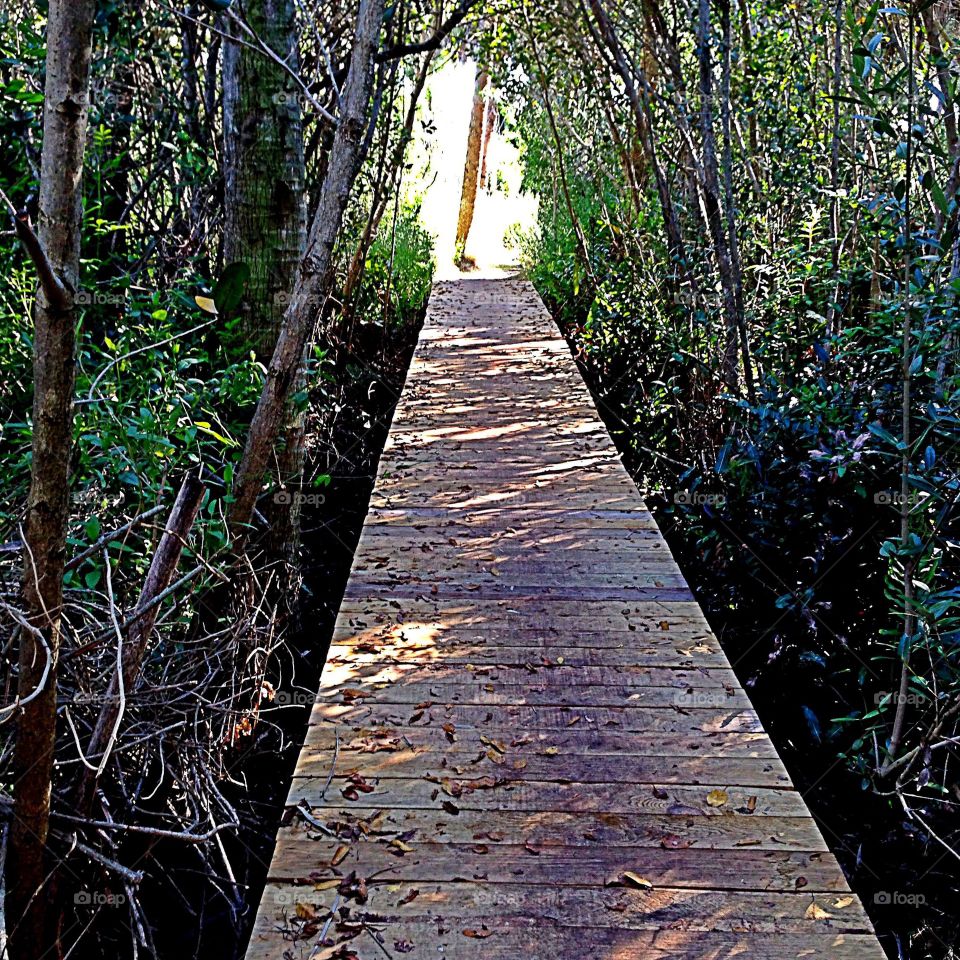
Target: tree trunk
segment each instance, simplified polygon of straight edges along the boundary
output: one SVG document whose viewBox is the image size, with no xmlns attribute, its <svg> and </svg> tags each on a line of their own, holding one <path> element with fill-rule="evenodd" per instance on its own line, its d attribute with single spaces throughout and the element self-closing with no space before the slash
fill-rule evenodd
<svg viewBox="0 0 960 960">
<path fill-rule="evenodd" d="M 19 654 L 18 698 L 25 703 L 19 717 L 14 759 L 14 809 L 7 860 L 5 909 L 11 960 L 40 956 L 53 947 L 57 935 L 50 922 L 51 897 L 42 889 L 51 866 L 46 856 L 56 724 L 57 666 L 60 644 L 66 538 L 70 507 L 68 483 L 72 440 L 76 310 L 74 296 L 78 286 L 82 213 L 81 186 L 87 123 L 94 0 L 51 0 L 48 15 L 45 94 L 38 233 L 39 248 L 46 261 L 34 311 L 34 386 L 31 482 L 24 521 L 24 598 L 31 629 L 23 631 Z"/>
<path fill-rule="evenodd" d="M 734 272 L 720 201 L 720 188 L 716 142 L 713 120 L 713 84 L 711 51 L 712 41 L 710 14 L 710 0 L 698 0 L 697 47 L 701 112 L 703 200 L 716 258 L 721 286 L 725 330 L 721 361 L 723 376 L 731 390 L 739 391 L 738 363 L 739 323 Z"/>
<path fill-rule="evenodd" d="M 490 144 L 498 115 L 496 100 L 492 95 L 487 98 L 484 125 L 484 129 L 479 177 L 479 186 L 480 190 L 489 188 L 488 179 L 488 156 Z"/>
<path fill-rule="evenodd" d="M 288 72 L 270 58 L 242 43 L 226 42 L 223 57 L 223 92 L 225 193 L 224 258 L 226 263 L 243 262 L 251 271 L 241 309 L 241 325 L 246 338 L 261 359 L 272 356 L 305 242 L 306 221 L 303 131 L 299 95 Z M 243 11 L 248 25 L 266 45 L 278 53 L 293 70 L 298 69 L 294 0 L 246 0 Z"/>
<path fill-rule="evenodd" d="M 267 468 L 284 421 L 285 407 L 299 379 L 304 349 L 325 296 L 332 271 L 334 245 L 339 234 L 346 205 L 360 166 L 374 71 L 374 62 L 384 10 L 384 0 L 360 0 L 349 70 L 342 92 L 342 107 L 316 212 L 311 227 L 304 256 L 268 370 L 265 384 L 251 425 L 242 459 L 235 478 L 233 497 L 228 513 L 229 528 L 237 546 L 242 544 L 251 521 Z"/>
<path fill-rule="evenodd" d="M 300 95 L 289 73 L 274 60 L 247 45 L 228 41 L 223 49 L 225 209 L 224 258 L 227 263 L 245 263 L 250 272 L 239 314 L 244 338 L 263 361 L 273 353 L 304 248 L 306 227 L 305 159 Z M 297 31 L 294 0 L 247 0 L 243 10 L 248 27 L 295 72 L 298 66 Z M 289 404 L 276 454 L 276 485 L 298 490 L 303 469 L 305 417 L 296 404 Z M 268 548 L 274 556 L 294 557 L 299 543 L 299 500 L 293 496 L 283 503 L 270 503 L 265 511 L 269 525 Z"/>
<path fill-rule="evenodd" d="M 731 110 L 732 38 L 730 0 L 719 0 L 721 13 L 722 57 L 721 121 L 723 144 L 722 162 L 723 172 L 724 206 L 726 215 L 727 235 L 741 356 L 743 377 L 748 398 L 753 401 L 755 397 L 754 380 L 744 305 L 743 275 L 737 224 L 737 212 L 733 184 L 733 160 Z"/>
<path fill-rule="evenodd" d="M 488 74 L 481 70 L 477 76 L 470 120 L 455 244 L 456 256 L 460 262 L 464 262 L 467 241 L 474 217 L 484 118 L 484 91 L 488 82 Z"/>
</svg>

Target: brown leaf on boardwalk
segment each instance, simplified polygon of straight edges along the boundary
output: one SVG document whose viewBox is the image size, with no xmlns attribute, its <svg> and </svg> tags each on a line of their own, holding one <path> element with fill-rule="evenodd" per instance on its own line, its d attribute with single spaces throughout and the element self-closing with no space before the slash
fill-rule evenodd
<svg viewBox="0 0 960 960">
<path fill-rule="evenodd" d="M 669 622 L 665 620 L 661 620 L 659 624 L 660 629 L 663 631 L 669 631 Z"/>
<path fill-rule="evenodd" d="M 832 918 L 832 914 L 822 908 L 815 902 L 811 902 L 804 914 L 805 918 L 811 920 L 823 920 Z"/>
<path fill-rule="evenodd" d="M 334 878 L 319 882 L 318 882 L 313 885 L 313 890 L 320 892 L 326 890 L 332 889 L 339 886 L 341 882 L 339 878 Z"/>
<path fill-rule="evenodd" d="M 295 906 L 296 915 L 299 919 L 306 920 L 316 920 L 316 911 L 312 905 L 298 902 Z"/>
<path fill-rule="evenodd" d="M 459 807 L 451 801 L 443 801 L 442 806 L 445 811 L 453 815 L 459 815 L 460 811 Z"/>
<path fill-rule="evenodd" d="M 334 867 L 338 866 L 347 856 L 350 849 L 347 844 L 341 844 L 336 850 L 331 860 L 331 866 Z"/>
<path fill-rule="evenodd" d="M 709 806 L 717 808 L 725 805 L 728 801 L 728 795 L 726 791 L 721 789 L 715 789 L 706 794 L 706 801 Z"/>
<path fill-rule="evenodd" d="M 344 703 L 349 703 L 369 695 L 367 692 L 361 689 L 353 688 L 347 688 L 341 691 L 342 698 Z"/>
<path fill-rule="evenodd" d="M 463 930 L 463 935 L 466 937 L 476 939 L 484 939 L 489 937 L 494 933 L 484 925 L 479 930 L 467 928 Z"/>
<path fill-rule="evenodd" d="M 414 889 L 398 901 L 397 906 L 403 906 L 415 900 L 419 895 L 419 889 Z"/>
<path fill-rule="evenodd" d="M 442 725 L 442 729 L 444 732 L 447 740 L 451 743 L 455 742 L 456 736 L 456 728 L 454 724 L 449 722 L 447 722 Z"/>
<path fill-rule="evenodd" d="M 528 841 L 523 845 L 527 852 L 533 855 L 538 856 L 540 855 L 540 851 L 533 847 L 531 843 Z"/>
<path fill-rule="evenodd" d="M 413 852 L 413 848 L 406 843 L 399 839 L 394 839 L 389 841 L 388 845 L 396 854 L 401 856 L 407 853 Z"/>
</svg>

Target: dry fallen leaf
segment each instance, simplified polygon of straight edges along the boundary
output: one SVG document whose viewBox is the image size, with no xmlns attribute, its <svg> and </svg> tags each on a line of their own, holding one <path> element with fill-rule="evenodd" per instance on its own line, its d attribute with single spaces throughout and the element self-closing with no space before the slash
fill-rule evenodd
<svg viewBox="0 0 960 960">
<path fill-rule="evenodd" d="M 413 889 L 405 896 L 398 902 L 397 907 L 402 906 L 408 904 L 414 900 L 419 896 L 419 889 Z"/>
<path fill-rule="evenodd" d="M 560 751 L 559 747 L 553 746 L 549 746 L 543 750 L 543 754 L 547 756 L 554 756 L 559 755 Z"/>
<path fill-rule="evenodd" d="M 716 789 L 709 792 L 706 796 L 706 801 L 709 806 L 714 807 L 720 807 L 725 805 L 728 801 L 728 795 L 726 791 L 721 789 Z"/>
<path fill-rule="evenodd" d="M 317 915 L 315 909 L 312 905 L 298 902 L 295 906 L 296 915 L 299 919 L 306 920 L 315 920 Z"/>
<path fill-rule="evenodd" d="M 494 931 L 489 930 L 486 926 L 481 926 L 480 930 L 472 929 L 468 928 L 463 930 L 463 935 L 466 937 L 476 939 L 484 939 L 490 937 Z"/>
<path fill-rule="evenodd" d="M 350 847 L 346 844 L 341 844 L 336 850 L 331 860 L 331 866 L 334 867 L 338 866 L 347 857 Z"/>
<path fill-rule="evenodd" d="M 833 902 L 832 906 L 837 909 L 844 909 L 854 902 L 854 897 L 842 897 Z"/>
<path fill-rule="evenodd" d="M 806 919 L 815 920 L 822 920 L 832 918 L 831 914 L 822 908 L 815 902 L 811 902 L 804 915 Z"/>
</svg>

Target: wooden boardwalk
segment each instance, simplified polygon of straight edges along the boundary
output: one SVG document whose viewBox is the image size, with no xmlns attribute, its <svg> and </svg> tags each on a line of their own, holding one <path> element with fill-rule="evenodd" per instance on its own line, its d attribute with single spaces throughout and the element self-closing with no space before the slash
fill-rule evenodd
<svg viewBox="0 0 960 960">
<path fill-rule="evenodd" d="M 613 447 L 562 339 L 528 282 L 474 280 L 438 285 L 393 425 L 295 778 L 247 958 L 523 960 L 626 960 L 630 958 L 883 958 L 869 921 L 798 794 Z"/>
</svg>

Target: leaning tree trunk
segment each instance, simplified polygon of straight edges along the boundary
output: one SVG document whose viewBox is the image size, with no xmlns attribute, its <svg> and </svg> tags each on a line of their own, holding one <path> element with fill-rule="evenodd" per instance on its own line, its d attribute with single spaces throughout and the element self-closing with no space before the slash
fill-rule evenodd
<svg viewBox="0 0 960 960">
<path fill-rule="evenodd" d="M 81 186 L 87 122 L 92 30 L 96 0 L 51 0 L 47 26 L 46 77 L 37 245 L 33 252 L 41 277 L 34 313 L 34 387 L 31 480 L 23 529 L 24 555 L 24 597 L 30 626 L 22 631 L 19 655 L 18 698 L 21 704 L 14 758 L 14 808 L 7 861 L 5 910 L 11 960 L 42 956 L 55 945 L 56 934 L 50 922 L 51 898 L 43 888 L 52 865 L 46 856 L 56 727 L 57 665 L 60 645 L 66 536 L 70 510 L 68 480 L 72 443 L 76 313 L 75 294 L 78 286 L 81 227 Z"/>
<path fill-rule="evenodd" d="M 456 256 L 462 263 L 465 257 L 466 245 L 474 216 L 482 140 L 485 102 L 484 93 L 488 80 L 487 72 L 481 70 L 477 76 L 470 120 L 455 244 Z"/>
<path fill-rule="evenodd" d="M 333 265 L 333 251 L 341 226 L 346 205 L 361 163 L 379 34 L 384 12 L 384 0 L 360 0 L 349 71 L 341 93 L 342 106 L 315 215 L 310 230 L 304 255 L 268 370 L 266 380 L 250 429 L 241 462 L 236 474 L 227 520 L 236 545 L 241 546 L 251 522 L 264 478 L 285 419 L 285 409 L 301 374 L 303 353 L 328 287 Z"/>
<path fill-rule="evenodd" d="M 294 90 L 290 74 L 273 59 L 243 43 L 228 41 L 224 48 L 224 119 L 225 215 L 224 256 L 227 263 L 245 263 L 250 272 L 241 308 L 241 326 L 245 339 L 263 361 L 272 356 L 294 284 L 305 241 L 306 223 L 304 141 L 299 92 Z M 247 0 L 243 9 L 248 27 L 294 71 L 298 64 L 297 35 L 294 0 Z M 299 486 L 304 454 L 304 415 L 295 404 L 289 404 L 276 459 L 278 485 Z M 299 512 L 296 499 L 285 498 L 288 502 L 269 505 L 270 547 L 272 553 L 293 555 L 298 539 Z"/>
</svg>

